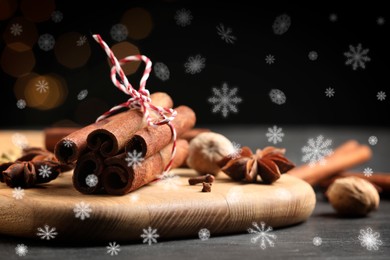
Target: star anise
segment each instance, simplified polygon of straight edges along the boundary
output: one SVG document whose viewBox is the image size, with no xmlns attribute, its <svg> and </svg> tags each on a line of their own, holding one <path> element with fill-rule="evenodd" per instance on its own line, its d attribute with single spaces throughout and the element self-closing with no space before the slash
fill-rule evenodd
<svg viewBox="0 0 390 260">
<path fill-rule="evenodd" d="M 263 149 L 264 150 L 257 149 L 254 155 L 249 147 L 242 147 L 240 155 L 235 158 L 227 157 L 220 161 L 219 164 L 223 172 L 230 176 L 234 181 L 240 181 L 244 179 L 249 182 L 256 182 L 258 174 L 263 182 L 269 185 L 279 179 L 282 174 L 295 167 L 295 165 L 284 156 L 285 151 L 286 150 L 270 146 Z"/>
</svg>

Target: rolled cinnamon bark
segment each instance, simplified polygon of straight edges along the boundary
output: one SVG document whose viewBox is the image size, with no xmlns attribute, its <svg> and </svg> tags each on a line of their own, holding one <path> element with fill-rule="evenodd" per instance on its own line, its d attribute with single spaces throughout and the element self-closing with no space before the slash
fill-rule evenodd
<svg viewBox="0 0 390 260">
<path fill-rule="evenodd" d="M 211 130 L 206 128 L 193 128 L 183 133 L 180 137 L 182 139 L 184 139 L 188 141 L 189 142 L 195 137 L 199 134 L 202 133 L 207 132 L 211 132 Z"/>
<path fill-rule="evenodd" d="M 136 132 L 132 138 L 128 142 L 125 148 L 126 152 L 133 152 L 134 150 L 138 153 L 141 153 L 143 158 L 147 158 L 156 153 L 169 144 L 172 140 L 172 131 L 168 125 L 162 125 L 157 127 L 151 126 L 146 127 Z M 181 136 L 185 132 L 191 129 L 195 125 L 196 117 L 194 111 L 190 108 L 186 106 L 180 106 L 175 109 L 177 111 L 177 115 L 172 122 L 172 124 L 175 128 L 177 136 Z"/>
<path fill-rule="evenodd" d="M 76 131 L 70 134 L 59 141 L 56 145 L 54 151 L 56 157 L 60 162 L 65 163 L 70 163 L 76 161 L 78 158 L 84 151 L 87 147 L 87 136 L 95 130 L 101 128 L 112 121 L 119 122 L 128 123 L 123 125 L 125 127 L 132 122 L 131 118 L 134 117 L 143 119 L 141 113 L 137 113 L 133 110 L 130 111 L 122 112 L 95 123 L 91 124 Z M 159 100 L 168 98 L 172 102 L 170 97 L 166 94 L 161 92 L 157 92 L 150 95 L 153 103 L 156 104 L 160 102 Z M 116 128 L 121 128 L 125 131 L 123 128 L 116 125 Z"/>
<path fill-rule="evenodd" d="M 105 159 L 105 164 L 108 166 L 103 170 L 102 179 L 103 187 L 108 194 L 117 195 L 123 195 L 135 190 L 157 179 L 162 173 L 171 156 L 172 144 L 169 144 L 160 151 L 146 159 L 142 162 L 141 166 L 129 167 L 126 158 L 126 153 Z M 188 142 L 185 140 L 177 140 L 177 150 L 172 167 L 173 168 L 177 167 L 183 163 L 188 153 Z"/>
<path fill-rule="evenodd" d="M 142 112 L 134 109 L 127 112 L 125 117 L 115 118 L 108 123 L 94 130 L 88 135 L 87 140 L 88 148 L 94 151 L 99 151 L 104 158 L 116 155 L 123 150 L 126 144 L 134 134 L 138 130 L 146 126 L 144 121 Z M 169 95 L 162 92 L 151 94 L 152 103 L 157 106 L 168 107 L 173 107 L 173 102 Z"/>
<path fill-rule="evenodd" d="M 102 156 L 98 153 L 91 151 L 79 157 L 73 175 L 73 184 L 76 190 L 82 193 L 86 194 L 90 194 L 97 193 L 102 190 L 102 186 L 101 175 L 104 169 L 104 160 Z M 97 181 L 96 185 L 93 186 L 95 177 Z"/>
<path fill-rule="evenodd" d="M 63 138 L 78 130 L 80 130 L 80 127 L 52 127 L 44 129 L 44 132 L 45 146 L 47 150 L 53 152 L 56 144 Z"/>
</svg>

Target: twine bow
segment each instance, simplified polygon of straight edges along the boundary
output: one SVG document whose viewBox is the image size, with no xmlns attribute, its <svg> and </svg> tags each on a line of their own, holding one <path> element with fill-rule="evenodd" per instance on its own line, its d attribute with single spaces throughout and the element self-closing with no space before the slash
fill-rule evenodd
<svg viewBox="0 0 390 260">
<path fill-rule="evenodd" d="M 169 171 L 173 162 L 174 157 L 176 153 L 176 142 L 177 136 L 176 131 L 171 122 L 177 114 L 177 112 L 170 108 L 166 108 L 159 106 L 152 105 L 149 91 L 144 87 L 152 69 L 152 63 L 150 59 L 143 55 L 136 55 L 128 56 L 118 61 L 113 52 L 103 40 L 99 34 L 95 34 L 93 37 L 100 45 L 104 49 L 112 64 L 111 73 L 111 79 L 114 85 L 123 92 L 131 97 L 125 102 L 115 106 L 100 116 L 96 121 L 96 122 L 100 121 L 109 116 L 119 109 L 127 107 L 131 109 L 140 109 L 143 114 L 144 118 L 149 126 L 158 126 L 166 124 L 170 127 L 172 134 L 173 147 L 172 148 L 170 161 L 166 166 L 164 170 L 163 175 Z M 145 69 L 142 78 L 141 78 L 138 91 L 133 88 L 122 69 L 121 65 L 125 64 L 134 61 L 141 61 L 145 62 Z M 152 119 L 149 112 L 153 112 L 157 115 L 157 119 L 153 120 Z"/>
</svg>

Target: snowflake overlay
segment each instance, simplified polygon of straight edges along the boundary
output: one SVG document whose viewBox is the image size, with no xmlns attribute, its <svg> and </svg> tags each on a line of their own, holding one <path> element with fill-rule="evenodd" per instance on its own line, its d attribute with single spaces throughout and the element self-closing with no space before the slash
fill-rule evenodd
<svg viewBox="0 0 390 260">
<path fill-rule="evenodd" d="M 335 95 L 335 91 L 334 88 L 329 87 L 329 89 L 328 87 L 325 91 L 325 95 L 330 98 L 334 96 Z"/>
<path fill-rule="evenodd" d="M 315 51 L 310 51 L 308 55 L 308 58 L 312 61 L 314 61 L 318 59 L 318 53 Z"/>
<path fill-rule="evenodd" d="M 122 24 L 116 24 L 111 27 L 110 34 L 113 40 L 117 41 L 118 42 L 122 41 L 126 39 L 128 35 L 128 31 L 126 26 Z"/>
<path fill-rule="evenodd" d="M 191 22 L 193 18 L 190 11 L 186 9 L 181 9 L 177 11 L 174 18 L 176 20 L 176 24 L 180 26 L 185 27 L 191 24 Z"/>
<path fill-rule="evenodd" d="M 206 228 L 202 228 L 198 233 L 199 239 L 201 239 L 203 241 L 208 240 L 210 237 L 210 231 Z"/>
<path fill-rule="evenodd" d="M 384 25 L 385 21 L 384 17 L 378 17 L 376 21 L 378 25 L 381 25 L 379 26 Z"/>
<path fill-rule="evenodd" d="M 134 203 L 134 202 L 138 201 L 140 196 L 138 195 L 140 194 L 131 194 L 130 197 L 130 202 Z"/>
<path fill-rule="evenodd" d="M 51 15 L 52 21 L 56 23 L 58 23 L 62 21 L 63 17 L 63 13 L 59 11 L 53 11 Z"/>
<path fill-rule="evenodd" d="M 20 24 L 16 23 L 15 23 L 11 25 L 10 29 L 10 33 L 14 36 L 18 36 L 22 34 L 23 30 L 22 26 Z"/>
<path fill-rule="evenodd" d="M 362 247 L 366 247 L 367 250 L 378 250 L 380 245 L 384 244 L 383 243 L 379 238 L 380 238 L 380 236 L 379 232 L 373 232 L 373 231 L 369 226 L 366 230 L 362 229 L 360 230 L 360 234 L 358 237 L 358 238 L 360 241 Z"/>
<path fill-rule="evenodd" d="M 26 256 L 26 255 L 28 252 L 28 247 L 26 245 L 22 244 L 18 244 L 15 248 L 15 253 L 19 256 Z"/>
<path fill-rule="evenodd" d="M 184 63 L 185 71 L 186 73 L 195 74 L 196 74 L 202 71 L 205 67 L 206 58 L 204 58 L 200 55 L 195 55 L 197 56 L 190 56 L 185 64 Z"/>
<path fill-rule="evenodd" d="M 241 145 L 233 141 L 232 143 L 233 147 L 233 152 L 228 155 L 230 158 L 235 159 L 239 157 L 240 157 L 241 151 L 242 153 Z"/>
<path fill-rule="evenodd" d="M 133 152 L 127 152 L 127 154 L 125 159 L 128 163 L 128 167 L 132 167 L 133 169 L 139 166 L 141 166 L 141 164 L 144 160 L 144 159 L 141 152 L 137 153 L 136 149 L 135 151 L 134 149 Z"/>
<path fill-rule="evenodd" d="M 85 43 L 86 45 L 87 39 L 87 38 L 84 34 L 83 36 L 79 36 L 81 37 L 76 41 L 76 46 L 80 47 L 84 45 Z"/>
<path fill-rule="evenodd" d="M 315 141 L 312 137 L 307 141 L 308 145 L 303 147 L 301 151 L 305 154 L 302 158 L 303 163 L 304 162 L 309 162 L 309 166 L 313 166 L 317 163 L 321 164 L 319 165 L 323 165 L 327 162 L 326 161 L 325 157 L 333 153 L 333 151 L 330 147 L 332 144 L 332 140 L 328 139 L 324 140 L 324 136 L 320 135 L 318 136 L 317 136 Z"/>
<path fill-rule="evenodd" d="M 90 187 L 95 187 L 98 183 L 98 178 L 95 174 L 91 174 L 87 176 L 85 182 L 86 180 L 86 184 Z"/>
<path fill-rule="evenodd" d="M 334 13 L 333 13 L 329 15 L 329 20 L 332 22 L 336 22 L 338 19 L 337 15 Z"/>
<path fill-rule="evenodd" d="M 170 189 L 176 190 L 181 183 L 180 177 L 171 172 L 167 172 L 169 173 L 162 174 L 160 177 L 160 181 L 158 183 L 159 185 L 163 185 L 163 188 L 166 190 L 172 190 Z"/>
<path fill-rule="evenodd" d="M 119 244 L 116 244 L 116 242 L 111 242 L 110 241 L 109 246 L 105 247 L 107 248 L 107 254 L 110 254 L 111 256 L 118 255 L 119 252 L 121 251 L 120 246 Z"/>
<path fill-rule="evenodd" d="M 363 69 L 365 69 L 365 62 L 367 62 L 371 60 L 367 55 L 369 51 L 369 49 L 363 49 L 361 44 L 359 42 L 358 46 L 354 47 L 351 44 L 349 47 L 349 52 L 345 52 L 344 54 L 347 58 L 347 61 L 344 63 L 347 65 L 351 65 L 353 70 L 357 70 L 359 67 Z"/>
<path fill-rule="evenodd" d="M 43 239 L 50 240 L 50 239 L 54 239 L 55 237 L 58 233 L 54 231 L 57 229 L 53 227 L 51 228 L 47 225 L 45 225 L 44 228 L 39 227 L 37 230 L 38 230 L 37 236 L 40 236 L 42 240 Z"/>
<path fill-rule="evenodd" d="M 141 236 L 143 239 L 143 243 L 148 243 L 150 246 L 153 243 L 157 243 L 156 237 L 157 238 L 160 236 L 157 233 L 157 229 L 152 229 L 149 225 L 148 229 L 143 229 L 143 234 L 141 234 Z"/>
<path fill-rule="evenodd" d="M 82 100 L 86 98 L 88 94 L 88 90 L 84 89 L 85 90 L 82 90 L 78 93 L 77 98 L 78 100 Z"/>
<path fill-rule="evenodd" d="M 18 133 L 14 133 L 12 136 L 12 143 L 17 147 L 20 149 L 24 149 L 24 148 L 28 147 L 29 143 L 28 140 L 25 135 Z"/>
<path fill-rule="evenodd" d="M 39 171 L 39 175 L 43 177 L 44 178 L 49 177 L 51 173 L 51 167 L 50 167 L 46 165 L 41 165 L 41 167 L 37 170 Z"/>
<path fill-rule="evenodd" d="M 13 191 L 12 192 L 12 196 L 17 200 L 23 199 L 23 198 L 25 194 L 24 188 L 23 190 L 21 187 L 15 187 Z"/>
<path fill-rule="evenodd" d="M 366 168 L 365 168 L 363 172 L 364 174 L 364 176 L 369 177 L 371 177 L 373 173 L 373 172 L 372 168 L 368 167 Z"/>
<path fill-rule="evenodd" d="M 322 238 L 317 236 L 318 237 L 314 237 L 313 240 L 313 244 L 316 246 L 320 246 L 322 243 Z"/>
<path fill-rule="evenodd" d="M 369 144 L 372 145 L 372 146 L 377 144 L 378 140 L 379 139 L 375 136 L 370 136 L 368 140 Z"/>
<path fill-rule="evenodd" d="M 66 139 L 63 141 L 63 145 L 68 148 L 72 147 L 73 143 L 71 140 Z"/>
<path fill-rule="evenodd" d="M 170 72 L 168 68 L 165 64 L 160 62 L 156 62 L 154 66 L 154 72 L 157 78 L 161 79 L 160 80 L 164 81 L 168 80 L 170 76 Z"/>
<path fill-rule="evenodd" d="M 268 142 L 272 142 L 273 144 L 277 144 L 278 142 L 282 142 L 282 138 L 284 137 L 284 133 L 282 132 L 282 128 L 278 128 L 275 124 L 272 128 L 268 128 L 268 132 L 266 133 L 266 137 L 268 137 Z"/>
<path fill-rule="evenodd" d="M 384 101 L 386 98 L 386 93 L 383 91 L 381 91 L 377 93 L 377 99 L 380 101 Z"/>
<path fill-rule="evenodd" d="M 277 35 L 281 35 L 287 32 L 289 28 L 291 25 L 291 20 L 290 16 L 286 15 L 287 14 L 283 14 L 281 15 L 276 17 L 272 26 L 273 32 Z"/>
<path fill-rule="evenodd" d="M 214 96 L 210 97 L 207 101 L 213 104 L 212 111 L 214 113 L 221 112 L 222 116 L 226 118 L 230 112 L 234 113 L 238 113 L 238 109 L 236 105 L 242 102 L 241 98 L 237 96 L 238 88 L 236 87 L 229 89 L 228 85 L 225 81 L 220 89 L 213 87 L 212 89 Z"/>
<path fill-rule="evenodd" d="M 82 201 L 79 203 L 75 204 L 75 208 L 74 206 L 73 211 L 75 214 L 75 218 L 79 218 L 82 220 L 86 219 L 84 218 L 89 218 L 92 211 L 92 210 L 89 203 L 86 203 Z"/>
<path fill-rule="evenodd" d="M 271 89 L 271 92 L 270 90 L 269 95 L 271 99 L 271 101 L 279 105 L 281 105 L 285 103 L 286 101 L 286 97 L 283 91 L 282 91 L 278 89 Z"/>
<path fill-rule="evenodd" d="M 232 29 L 228 27 L 226 29 L 222 23 L 216 27 L 217 31 L 217 33 L 220 37 L 223 40 L 227 43 L 230 44 L 234 44 L 234 43 L 237 38 L 233 35 L 232 34 Z"/>
<path fill-rule="evenodd" d="M 231 188 L 230 188 L 227 195 L 227 200 L 230 202 L 235 202 L 239 203 L 244 194 L 243 188 L 239 186 L 235 186 Z"/>
<path fill-rule="evenodd" d="M 26 101 L 23 99 L 19 99 L 16 104 L 17 108 L 22 109 L 24 109 L 26 106 Z"/>
<path fill-rule="evenodd" d="M 267 55 L 265 59 L 266 63 L 270 65 L 274 63 L 275 61 L 275 57 L 273 55 L 269 54 L 270 55 Z"/>
<path fill-rule="evenodd" d="M 35 84 L 36 88 L 36 91 L 41 92 L 39 93 L 47 92 L 47 91 L 49 88 L 48 82 L 45 80 L 37 80 L 39 81 Z"/>
<path fill-rule="evenodd" d="M 38 44 L 41 49 L 45 51 L 49 51 L 53 49 L 55 44 L 55 40 L 53 36 L 50 34 L 44 34 L 40 36 L 38 40 Z"/>
<path fill-rule="evenodd" d="M 251 243 L 256 243 L 260 238 L 260 246 L 262 250 L 266 249 L 267 245 L 265 244 L 267 244 L 271 247 L 272 247 L 276 246 L 273 240 L 277 240 L 277 236 L 274 234 L 269 233 L 272 231 L 272 227 L 268 226 L 269 227 L 265 228 L 265 223 L 261 221 L 261 229 L 259 226 L 256 222 L 251 223 L 255 228 L 256 229 L 248 228 L 248 232 L 252 234 L 256 234 L 251 238 Z"/>
</svg>

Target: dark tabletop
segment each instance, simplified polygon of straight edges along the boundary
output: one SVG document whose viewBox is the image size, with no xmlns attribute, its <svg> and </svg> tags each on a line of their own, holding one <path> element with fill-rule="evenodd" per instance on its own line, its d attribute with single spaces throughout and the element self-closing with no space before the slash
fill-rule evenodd
<svg viewBox="0 0 390 260">
<path fill-rule="evenodd" d="M 268 245 L 265 249 L 260 248 L 259 243 L 251 243 L 252 234 L 245 233 L 214 237 L 212 233 L 208 240 L 188 239 L 169 241 L 158 239 L 158 243 L 150 245 L 140 243 L 120 243 L 120 253 L 113 257 L 107 254 L 106 244 L 84 244 L 80 245 L 57 243 L 53 240 L 49 241 L 30 240 L 19 238 L 0 236 L 0 259 L 141 259 L 306 259 L 390 259 L 390 200 L 385 198 L 381 199 L 379 210 L 364 218 L 341 218 L 337 216 L 331 206 L 325 199 L 321 191 L 317 190 L 317 205 L 311 217 L 304 223 L 272 231 L 276 236 L 274 248 Z M 376 172 L 390 172 L 390 129 L 383 128 L 355 127 L 288 127 L 282 127 L 285 134 L 283 141 L 279 146 L 287 147 L 287 157 L 297 164 L 301 164 L 302 148 L 309 138 L 314 138 L 321 134 L 325 137 L 333 141 L 333 149 L 348 139 L 355 139 L 364 144 L 368 144 L 368 138 L 375 135 L 378 139 L 378 144 L 371 146 L 374 156 L 370 161 L 353 169 L 361 171 L 366 167 L 370 167 Z M 209 127 L 214 131 L 225 134 L 228 138 L 243 146 L 247 145 L 254 149 L 270 145 L 265 136 L 268 126 L 236 126 L 234 127 Z M 368 250 L 362 246 L 359 237 L 361 231 L 370 229 L 381 236 L 377 239 L 382 242 L 376 250 Z M 19 243 L 28 246 L 28 252 L 26 256 L 21 257 L 15 254 L 15 248 Z M 321 245 L 315 246 L 312 241 L 316 236 L 322 239 Z"/>
</svg>

